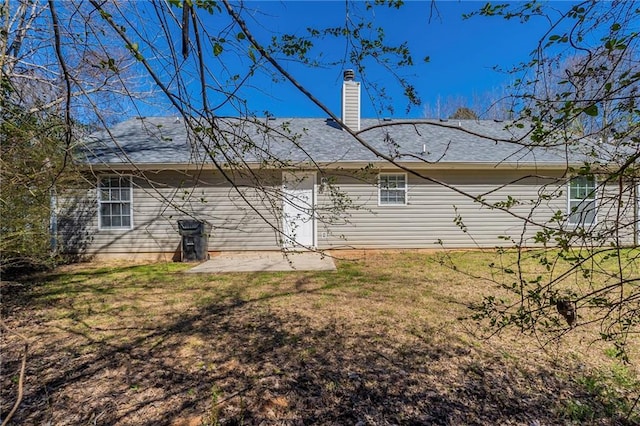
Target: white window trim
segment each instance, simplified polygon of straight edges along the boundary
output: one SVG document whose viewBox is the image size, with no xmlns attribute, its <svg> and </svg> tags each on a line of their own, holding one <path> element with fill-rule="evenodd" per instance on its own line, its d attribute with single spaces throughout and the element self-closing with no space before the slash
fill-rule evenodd
<svg viewBox="0 0 640 426">
<path fill-rule="evenodd" d="M 129 230 L 133 229 L 134 224 L 133 207 L 133 177 L 130 175 L 125 175 L 109 174 L 107 175 L 102 175 L 98 176 L 97 190 L 98 216 L 98 229 L 101 230 L 108 231 Z M 127 178 L 129 182 L 129 188 L 130 192 L 129 197 L 129 212 L 130 222 L 129 226 L 121 226 L 117 227 L 111 226 L 106 227 L 102 225 L 102 220 L 101 207 L 103 202 L 101 198 L 101 181 L 106 178 Z"/>
<path fill-rule="evenodd" d="M 378 176 L 377 188 L 378 190 L 378 206 L 382 207 L 405 206 L 408 204 L 408 177 L 407 173 L 400 173 L 387 172 L 383 173 L 379 173 Z M 404 203 L 381 203 L 381 193 L 382 189 L 381 182 L 381 176 L 404 176 L 404 180 L 405 184 L 404 188 L 396 188 L 403 190 L 405 194 L 404 197 Z"/>
<path fill-rule="evenodd" d="M 567 200 L 566 205 L 567 219 L 567 223 L 571 226 L 590 226 L 597 225 L 598 221 L 599 200 L 598 193 L 598 184 L 596 176 L 592 176 L 594 184 L 594 190 L 593 192 L 594 196 L 595 212 L 593 221 L 588 223 L 584 222 L 571 222 L 572 211 L 571 206 L 571 201 L 579 201 L 579 199 L 575 199 L 571 198 L 571 185 L 575 178 L 580 176 L 574 176 L 568 181 L 567 186 Z"/>
</svg>

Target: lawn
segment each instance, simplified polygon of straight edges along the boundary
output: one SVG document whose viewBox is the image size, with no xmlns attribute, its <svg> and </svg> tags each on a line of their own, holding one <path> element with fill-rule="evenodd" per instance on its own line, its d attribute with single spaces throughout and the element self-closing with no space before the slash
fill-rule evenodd
<svg viewBox="0 0 640 426">
<path fill-rule="evenodd" d="M 470 319 L 469 305 L 480 302 L 482 295 L 499 292 L 489 281 L 458 272 L 442 264 L 442 254 L 415 251 L 371 252 L 337 253 L 338 272 L 249 273 L 199 275 L 182 273 L 191 265 L 175 263 L 148 264 L 73 265 L 22 282 L 3 282 L 2 316 L 7 326 L 28 338 L 29 346 L 23 400 L 11 423 L 18 425 L 191 425 L 318 424 L 357 425 L 416 424 L 461 425 L 640 424 L 640 410 L 636 398 L 640 391 L 639 375 L 634 366 L 619 363 L 607 345 L 593 342 L 597 328 L 579 328 L 560 339 L 523 335 L 511 329 L 494 336 Z M 2 333 L 2 417 L 8 413 L 15 399 L 23 345 L 17 335 Z M 464 252 L 450 254 L 474 276 L 487 276 L 496 253 Z M 637 357 L 638 342 L 631 342 L 631 355 Z"/>
</svg>

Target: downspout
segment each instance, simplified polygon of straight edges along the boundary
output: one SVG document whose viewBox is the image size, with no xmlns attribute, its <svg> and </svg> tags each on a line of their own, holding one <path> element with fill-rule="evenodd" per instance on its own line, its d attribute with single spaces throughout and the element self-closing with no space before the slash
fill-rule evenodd
<svg viewBox="0 0 640 426">
<path fill-rule="evenodd" d="M 50 244 L 50 252 L 51 256 L 55 256 L 57 254 L 58 246 L 58 240 L 57 205 L 57 194 L 54 186 L 53 188 L 50 189 L 50 215 L 49 222 Z"/>
<path fill-rule="evenodd" d="M 633 239 L 633 245 L 638 248 L 638 234 L 640 234 L 640 181 L 634 179 L 633 184 L 633 192 L 635 196 L 633 202 L 634 200 L 633 207 L 633 216 L 635 224 L 634 228 Z"/>
</svg>

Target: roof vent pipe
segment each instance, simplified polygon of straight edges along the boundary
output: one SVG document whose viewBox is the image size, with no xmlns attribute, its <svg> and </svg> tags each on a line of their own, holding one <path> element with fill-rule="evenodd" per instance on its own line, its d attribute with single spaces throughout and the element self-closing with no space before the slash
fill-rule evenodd
<svg viewBox="0 0 640 426">
<path fill-rule="evenodd" d="M 355 74 L 354 70 L 350 69 L 348 69 L 343 72 L 344 81 L 353 81 L 355 78 Z"/>
</svg>

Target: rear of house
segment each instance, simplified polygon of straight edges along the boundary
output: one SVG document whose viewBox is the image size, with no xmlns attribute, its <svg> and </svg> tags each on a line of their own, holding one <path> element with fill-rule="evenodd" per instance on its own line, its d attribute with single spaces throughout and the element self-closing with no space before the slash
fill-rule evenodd
<svg viewBox="0 0 640 426">
<path fill-rule="evenodd" d="M 530 148 L 525 131 L 504 122 L 420 120 L 410 122 L 359 119 L 359 106 L 343 106 L 343 121 L 350 127 L 348 132 L 332 119 L 218 119 L 215 129 L 174 118 L 134 118 L 88 138 L 81 160 L 93 185 L 60 191 L 57 217 L 60 245 L 64 250 L 90 256 L 178 259 L 180 251 L 179 219 L 193 219 L 210 224 L 209 251 L 244 250 L 367 248 L 457 248 L 540 245 L 547 237 L 553 242 L 552 226 L 581 229 L 602 228 L 603 241 L 617 236 L 607 234 L 611 220 L 626 230 L 625 241 L 633 244 L 637 231 L 636 191 L 631 183 L 602 184 L 595 175 L 580 176 L 569 174 L 571 166 L 579 167 L 584 159 L 542 146 Z M 343 92 L 343 102 L 359 102 L 359 85 L 347 78 Z"/>
</svg>

